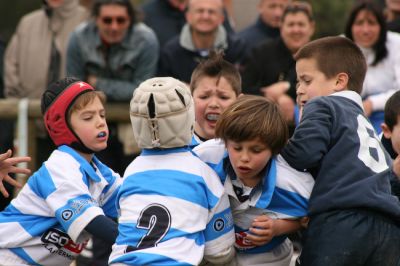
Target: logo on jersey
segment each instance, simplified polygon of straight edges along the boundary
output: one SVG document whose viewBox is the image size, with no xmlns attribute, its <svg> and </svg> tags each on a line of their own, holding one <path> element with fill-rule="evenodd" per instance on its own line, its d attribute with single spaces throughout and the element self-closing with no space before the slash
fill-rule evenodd
<svg viewBox="0 0 400 266">
<path fill-rule="evenodd" d="M 50 228 L 41 236 L 41 240 L 47 250 L 48 250 L 52 253 L 58 252 L 61 256 L 62 254 L 58 249 L 63 248 L 77 254 L 81 253 L 86 244 L 86 243 L 79 244 L 75 244 L 69 236 L 69 235 L 62 231 L 54 228 Z"/>
<path fill-rule="evenodd" d="M 64 210 L 61 215 L 61 216 L 64 221 L 68 221 L 73 216 L 73 212 L 70 210 Z"/>
<path fill-rule="evenodd" d="M 223 230 L 225 226 L 225 221 L 221 218 L 217 218 L 219 219 L 216 219 L 213 226 L 215 231 L 221 231 Z"/>
<path fill-rule="evenodd" d="M 83 199 L 74 199 L 69 202 L 70 209 L 71 208 L 72 208 L 74 213 L 77 214 L 81 213 L 82 212 L 87 208 L 91 206 L 99 206 L 98 202 L 93 199 L 85 198 Z"/>
<path fill-rule="evenodd" d="M 252 242 L 247 239 L 247 233 L 245 232 L 241 232 L 239 233 L 235 233 L 235 247 L 240 250 L 244 250 L 249 249 L 256 247 Z"/>
</svg>

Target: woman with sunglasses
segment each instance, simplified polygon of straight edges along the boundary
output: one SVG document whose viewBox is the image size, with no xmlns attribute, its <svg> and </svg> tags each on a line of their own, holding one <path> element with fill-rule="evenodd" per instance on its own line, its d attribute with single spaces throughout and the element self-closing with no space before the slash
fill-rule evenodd
<svg viewBox="0 0 400 266">
<path fill-rule="evenodd" d="M 388 31 L 382 11 L 376 5 L 370 1 L 361 1 L 352 8 L 345 29 L 345 35 L 356 43 L 361 49 L 367 61 L 368 66 L 361 96 L 363 97 L 363 104 L 365 113 L 370 119 L 377 133 L 381 133 L 381 125 L 384 120 L 384 107 L 386 102 L 393 93 L 400 89 L 400 57 L 398 51 L 400 44 L 400 34 Z"/>
<path fill-rule="evenodd" d="M 289 123 L 291 131 L 294 129 L 294 118 L 296 94 L 296 78 L 294 54 L 305 44 L 310 41 L 315 29 L 314 21 L 312 13 L 312 9 L 309 3 L 300 1 L 293 1 L 287 5 L 283 13 L 280 29 L 280 38 L 265 41 L 254 48 L 245 62 L 242 73 L 243 92 L 249 94 L 261 95 L 278 102 L 285 114 L 286 119 Z"/>
</svg>

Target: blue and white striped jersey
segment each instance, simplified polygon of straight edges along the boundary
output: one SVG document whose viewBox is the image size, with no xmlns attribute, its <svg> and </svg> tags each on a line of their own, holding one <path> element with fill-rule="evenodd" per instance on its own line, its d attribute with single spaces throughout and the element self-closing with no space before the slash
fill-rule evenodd
<svg viewBox="0 0 400 266">
<path fill-rule="evenodd" d="M 115 265 L 198 265 L 204 257 L 209 258 L 218 257 L 222 254 L 232 254 L 234 241 L 233 222 L 228 199 L 218 177 L 213 170 L 192 153 L 189 148 L 160 149 L 145 149 L 128 167 L 125 173 L 123 183 L 117 197 L 117 207 L 120 211 L 119 224 L 119 235 L 113 247 L 109 263 Z"/>
<path fill-rule="evenodd" d="M 195 134 L 193 134 L 190 145 L 189 145 L 192 149 L 198 145 L 204 142 L 203 141 L 203 140 L 200 139 L 199 136 L 198 136 Z"/>
<path fill-rule="evenodd" d="M 266 245 L 257 247 L 249 244 L 244 240 L 253 221 L 257 217 L 264 214 L 277 219 L 295 219 L 300 217 L 307 216 L 308 200 L 310 196 L 314 183 L 312 176 L 308 173 L 298 171 L 290 167 L 281 156 L 274 157 L 270 160 L 268 169 L 262 183 L 255 187 L 246 201 L 240 202 L 234 190 L 233 183 L 237 183 L 236 176 L 230 176 L 227 170 L 228 164 L 230 164 L 228 155 L 223 141 L 218 139 L 214 139 L 205 142 L 193 149 L 196 154 L 216 171 L 224 185 L 226 192 L 228 193 L 235 226 L 236 240 L 236 247 L 239 253 L 255 254 L 260 254 L 260 259 L 259 263 L 263 263 L 262 253 L 268 252 L 284 242 L 287 236 L 276 237 Z"/>
<path fill-rule="evenodd" d="M 118 189 L 122 181 L 119 175 L 115 173 L 93 156 L 92 165 L 69 146 L 60 146 L 41 167 L 41 168 L 30 177 L 27 183 L 18 195 L 0 215 L 0 249 L 8 249 L 23 259 L 30 265 L 70 265 L 81 251 L 88 240 L 89 234 L 83 230 L 90 221 L 99 215 L 106 215 L 112 217 L 117 217 L 115 202 Z"/>
</svg>

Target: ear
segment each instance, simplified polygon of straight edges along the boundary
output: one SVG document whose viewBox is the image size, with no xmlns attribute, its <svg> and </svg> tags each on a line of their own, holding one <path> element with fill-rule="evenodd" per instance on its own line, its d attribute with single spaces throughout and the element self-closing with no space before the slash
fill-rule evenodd
<svg viewBox="0 0 400 266">
<path fill-rule="evenodd" d="M 392 132 L 386 123 L 382 123 L 381 126 L 383 134 L 387 139 L 391 138 Z"/>
<path fill-rule="evenodd" d="M 334 91 L 337 92 L 342 91 L 347 89 L 348 85 L 349 77 L 347 73 L 342 72 L 338 74 L 337 73 L 336 78 L 335 88 Z"/>
</svg>

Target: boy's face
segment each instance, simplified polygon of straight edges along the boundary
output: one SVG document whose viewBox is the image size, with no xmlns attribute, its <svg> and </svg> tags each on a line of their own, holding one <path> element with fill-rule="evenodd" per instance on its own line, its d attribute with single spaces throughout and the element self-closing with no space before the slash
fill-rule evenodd
<svg viewBox="0 0 400 266">
<path fill-rule="evenodd" d="M 382 126 L 382 130 L 384 135 L 386 138 L 390 138 L 392 146 L 394 150 L 397 154 L 400 154 L 400 116 L 397 117 L 397 122 L 394 126 L 392 130 L 390 130 L 388 126 L 384 123 Z"/>
<path fill-rule="evenodd" d="M 330 78 L 331 79 L 326 78 L 325 74 L 320 71 L 317 66 L 315 59 L 311 58 L 303 59 L 298 60 L 296 64 L 296 69 L 298 82 L 296 91 L 297 93 L 297 102 L 302 108 L 307 101 L 319 96 L 326 96 L 331 94 L 340 90 L 338 82 L 336 77 Z"/>
<path fill-rule="evenodd" d="M 229 140 L 225 143 L 228 151 L 230 161 L 233 168 L 237 176 L 246 186 L 253 187 L 257 185 L 262 178 L 263 170 L 271 158 L 272 154 L 271 150 L 262 142 L 258 139 L 253 140 L 236 142 Z"/>
<path fill-rule="evenodd" d="M 210 139 L 215 137 L 215 128 L 217 120 L 222 112 L 236 100 L 237 96 L 232 87 L 224 77 L 220 78 L 217 85 L 217 78 L 207 77 L 202 77 L 193 92 L 193 96 L 195 107 L 195 118 L 196 116 L 195 130 L 196 134 L 205 139 Z"/>
<path fill-rule="evenodd" d="M 70 123 L 73 130 L 77 135 L 86 147 L 96 152 L 103 150 L 107 147 L 108 133 L 108 127 L 106 123 L 104 106 L 97 97 L 86 106 L 80 110 L 73 111 L 71 114 Z"/>
</svg>

